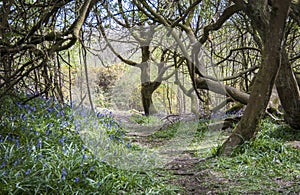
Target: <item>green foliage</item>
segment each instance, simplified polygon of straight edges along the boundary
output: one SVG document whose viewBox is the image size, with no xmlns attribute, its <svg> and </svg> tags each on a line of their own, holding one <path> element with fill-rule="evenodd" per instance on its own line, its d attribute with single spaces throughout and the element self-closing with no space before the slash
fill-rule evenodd
<svg viewBox="0 0 300 195">
<path fill-rule="evenodd" d="M 114 64 L 106 67 L 100 66 L 102 67 L 89 67 L 89 78 L 93 81 L 92 86 L 94 89 L 95 103 L 97 106 L 102 107 L 111 107 L 112 105 L 113 88 L 114 88 L 116 84 L 119 80 L 123 73 L 124 73 L 125 67 L 123 64 Z"/>
<path fill-rule="evenodd" d="M 256 193 L 274 194 L 278 193 L 291 194 L 300 192 L 300 158 L 300 149 L 295 149 L 285 143 L 288 141 L 293 140 L 300 140 L 300 132 L 291 129 L 284 125 L 277 125 L 273 124 L 269 121 L 265 120 L 262 124 L 259 132 L 255 140 L 248 142 L 237 148 L 234 152 L 232 157 L 217 157 L 206 162 L 198 167 L 200 170 L 211 169 L 211 175 L 207 175 L 208 178 L 218 177 L 218 179 L 207 179 L 205 184 L 208 188 L 217 185 L 221 189 L 214 192 L 230 193 L 236 194 L 251 193 L 251 194 Z M 213 152 L 217 152 L 217 148 L 212 148 Z"/>
<path fill-rule="evenodd" d="M 166 128 L 159 131 L 157 131 L 153 134 L 151 135 L 151 139 L 155 139 L 156 140 L 158 139 L 169 140 L 174 137 L 179 127 L 180 123 L 181 122 L 176 122 L 172 124 L 166 127 Z"/>
<path fill-rule="evenodd" d="M 206 134 L 208 131 L 208 125 L 210 121 L 202 119 L 202 120 L 199 121 L 198 126 L 195 137 L 198 139 L 204 139 Z"/>
<path fill-rule="evenodd" d="M 135 115 L 130 116 L 130 121 L 134 123 L 141 124 L 146 124 L 150 122 L 150 119 L 146 116 L 141 115 L 137 114 L 133 114 Z"/>
<path fill-rule="evenodd" d="M 95 116 L 85 110 L 75 111 L 70 107 L 66 105 L 59 105 L 53 100 L 48 100 L 41 98 L 25 104 L 16 103 L 11 99 L 6 98 L 0 104 L 1 117 L 0 128 L 0 194 L 92 194 L 131 194 L 135 193 L 156 194 L 172 194 L 175 190 L 167 186 L 155 177 L 154 173 L 149 171 L 144 174 L 137 171 L 122 169 L 117 166 L 112 166 L 112 162 L 100 155 L 100 150 L 108 155 L 115 149 L 122 150 L 124 155 L 132 152 L 130 145 L 122 140 L 123 131 L 117 123 L 111 118 L 111 114 L 106 112 Z M 84 139 L 87 138 L 95 138 L 93 128 L 97 128 L 98 132 L 97 136 L 97 140 L 106 140 L 106 142 L 100 141 L 96 144 L 102 145 L 97 147 Z M 86 134 L 90 136 L 82 136 Z"/>
<path fill-rule="evenodd" d="M 117 64 L 115 65 L 114 65 L 106 67 L 102 67 L 97 70 L 97 78 L 95 82 L 102 92 L 107 93 L 111 95 L 112 89 L 114 86 L 116 82 L 122 74 L 124 70 L 124 65 L 121 65 Z"/>
<path fill-rule="evenodd" d="M 128 105 L 129 107 L 127 108 L 138 110 L 143 110 L 143 107 L 141 99 L 141 86 L 140 84 L 136 84 L 134 89 L 133 88 L 130 94 L 128 94 Z M 128 85 L 128 83 L 124 84 L 127 85 Z"/>
<path fill-rule="evenodd" d="M 145 125 L 154 124 L 160 120 L 158 117 L 154 116 L 146 116 L 138 114 L 133 114 L 130 118 L 130 122 L 131 120 L 134 124 L 135 123 L 142 125 Z"/>
</svg>

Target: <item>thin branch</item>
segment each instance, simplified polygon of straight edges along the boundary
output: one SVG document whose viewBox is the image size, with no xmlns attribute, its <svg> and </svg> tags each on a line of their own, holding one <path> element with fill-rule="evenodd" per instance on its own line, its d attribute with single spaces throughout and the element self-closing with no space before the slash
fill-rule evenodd
<svg viewBox="0 0 300 195">
<path fill-rule="evenodd" d="M 116 51 L 109 41 L 105 32 L 104 27 L 103 27 L 101 22 L 99 21 L 98 20 L 99 26 L 99 28 L 103 37 L 111 51 L 117 56 L 120 60 L 128 65 L 134 66 L 138 66 L 138 63 L 135 62 L 128 59 L 126 59 L 123 57 L 117 52 Z M 97 19 L 99 19 L 98 17 Z"/>
<path fill-rule="evenodd" d="M 225 78 L 219 80 L 222 81 L 226 81 L 235 79 L 242 76 L 244 74 L 249 73 L 247 72 L 252 72 L 259 68 L 259 66 L 255 66 L 251 67 L 241 72 Z"/>
<path fill-rule="evenodd" d="M 220 61 L 221 62 L 216 63 L 216 66 L 228 60 L 231 56 L 233 52 L 243 50 L 247 50 L 245 49 L 249 50 L 253 50 L 259 52 L 261 52 L 261 50 L 253 47 L 241 47 L 239 48 L 231 49 L 228 55 Z"/>
<path fill-rule="evenodd" d="M 184 20 L 193 9 L 203 0 L 196 0 L 191 6 L 186 9 L 182 17 L 178 18 L 171 26 L 172 28 L 177 26 L 180 22 Z"/>
<path fill-rule="evenodd" d="M 241 10 L 242 9 L 240 5 L 235 4 L 233 5 L 228 7 L 224 10 L 222 14 L 216 22 L 209 25 L 205 27 L 204 28 L 204 33 L 199 41 L 201 43 L 199 44 L 204 44 L 208 38 L 209 36 L 209 32 L 211 31 L 215 31 L 221 28 L 224 23 L 234 14 Z"/>
</svg>

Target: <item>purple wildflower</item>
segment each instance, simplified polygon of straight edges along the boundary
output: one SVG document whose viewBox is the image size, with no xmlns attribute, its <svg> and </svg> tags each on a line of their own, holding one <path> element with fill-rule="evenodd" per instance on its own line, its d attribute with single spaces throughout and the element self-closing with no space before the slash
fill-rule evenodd
<svg viewBox="0 0 300 195">
<path fill-rule="evenodd" d="M 31 148 L 29 144 L 27 146 L 27 150 L 30 154 L 31 151 Z"/>
<path fill-rule="evenodd" d="M 20 148 L 20 141 L 18 137 L 16 140 L 16 144 L 17 148 Z"/>
<path fill-rule="evenodd" d="M 42 145 L 42 139 L 40 137 L 38 140 L 37 147 L 41 147 Z"/>
<path fill-rule="evenodd" d="M 62 178 L 64 180 L 66 175 L 67 175 L 66 169 L 64 167 L 62 170 L 61 180 Z"/>
<path fill-rule="evenodd" d="M 63 145 L 66 137 L 64 136 L 63 135 L 61 139 L 59 139 L 60 144 L 61 142 L 62 144 Z"/>
<path fill-rule="evenodd" d="M 27 170 L 25 173 L 25 175 L 29 175 L 31 171 L 32 170 L 28 169 Z"/>
<path fill-rule="evenodd" d="M 4 168 L 6 164 L 6 162 L 4 160 L 1 165 L 1 168 Z"/>
<path fill-rule="evenodd" d="M 131 146 L 130 142 L 129 144 L 128 142 L 126 145 L 127 148 L 130 148 Z"/>
<path fill-rule="evenodd" d="M 25 114 L 23 112 L 21 115 L 20 113 L 20 118 L 25 121 L 26 119 L 27 121 L 27 118 Z"/>
<path fill-rule="evenodd" d="M 77 183 L 78 183 L 80 179 L 81 178 L 77 177 L 75 179 L 74 177 L 74 182 Z"/>
</svg>

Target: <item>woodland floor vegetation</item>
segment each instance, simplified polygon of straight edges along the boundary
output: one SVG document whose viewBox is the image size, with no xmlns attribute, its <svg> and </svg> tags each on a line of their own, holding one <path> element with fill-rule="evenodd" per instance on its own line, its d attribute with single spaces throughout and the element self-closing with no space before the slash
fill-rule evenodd
<svg viewBox="0 0 300 195">
<path fill-rule="evenodd" d="M 299 158 L 300 152 L 293 144 L 295 140 L 300 140 L 300 133 L 283 124 L 275 124 L 269 119 L 265 119 L 262 124 L 255 140 L 247 142 L 236 149 L 231 157 L 218 157 L 217 153 L 220 145 L 230 133 L 225 131 L 210 131 L 208 127 L 211 121 L 207 120 L 199 121 L 197 132 L 193 134 L 193 141 L 180 150 L 160 156 L 168 162 L 162 166 L 156 165 L 150 154 L 141 154 L 145 150 L 159 151 L 165 145 L 170 144 L 170 140 L 175 139 L 184 122 L 178 121 L 158 129 L 156 125 L 161 118 L 154 116 L 150 118 L 138 115 L 127 116 L 129 120 L 120 126 L 111 112 L 107 110 L 97 114 L 92 114 L 85 110 L 76 109 L 66 105 L 62 106 L 54 101 L 41 98 L 36 99 L 23 104 L 16 99 L 5 98 L 1 108 L 1 126 L 2 130 L 0 139 L 1 155 L 1 166 L 0 170 L 1 178 L 1 193 L 15 194 L 34 193 L 56 194 L 61 192 L 83 194 L 89 193 L 108 194 L 136 194 L 204 194 L 208 193 L 233 194 L 247 193 L 272 194 L 280 193 L 289 194 L 296 194 L 300 192 L 300 162 Z M 115 162 L 134 154 L 136 150 L 139 154 L 139 159 L 137 163 L 147 161 L 148 171 L 134 168 L 134 163 L 127 166 L 126 170 Z M 136 128 L 155 127 L 152 133 L 144 135 L 128 136 L 133 130 L 133 124 L 137 124 Z M 185 123 L 194 123 L 190 121 Z"/>
<path fill-rule="evenodd" d="M 197 164 L 196 169 L 199 174 L 197 177 L 206 188 L 209 191 L 221 193 L 235 194 L 298 194 L 300 191 L 300 162 L 299 160 L 300 150 L 292 147 L 289 143 L 293 140 L 300 140 L 300 135 L 298 131 L 293 130 L 285 125 L 277 125 L 266 119 L 261 126 L 261 128 L 255 140 L 247 142 L 235 150 L 231 158 L 225 157 L 218 157 L 207 160 L 206 162 Z"/>
<path fill-rule="evenodd" d="M 298 194 L 300 191 L 300 162 L 299 158 L 300 152 L 299 147 L 300 133 L 283 123 L 277 122 L 267 117 L 260 123 L 260 129 L 255 139 L 247 142 L 235 149 L 231 156 L 218 156 L 218 151 L 222 143 L 231 134 L 230 130 L 225 130 L 212 131 L 208 126 L 215 121 L 209 120 L 200 120 L 197 131 L 193 134 L 193 141 L 187 145 L 181 142 L 182 147 L 174 152 L 165 154 L 164 158 L 169 160 L 164 169 L 168 170 L 175 177 L 170 182 L 183 188 L 183 192 L 187 194 Z M 170 144 L 170 140 L 175 139 L 182 122 L 178 121 L 169 125 L 162 129 L 157 129 L 152 134 L 138 135 L 129 138 L 140 147 L 146 147 L 155 150 L 160 150 L 165 145 Z M 140 124 L 141 120 L 146 120 L 145 117 L 136 115 L 132 118 L 139 118 L 139 120 L 130 122 Z M 129 133 L 134 130 L 125 127 L 129 124 L 124 124 L 125 128 Z M 146 124 L 151 125 L 148 120 Z M 157 119 L 156 117 L 156 122 L 152 124 L 157 124 Z"/>
<path fill-rule="evenodd" d="M 123 138 L 121 129 L 108 113 L 98 113 L 97 116 L 89 116 L 88 112 L 73 110 L 69 105 L 62 106 L 54 101 L 41 98 L 23 104 L 20 102 L 9 99 L 4 99 L 5 102 L 1 104 L 1 127 L 0 142 L 1 162 L 0 173 L 1 177 L 0 192 L 2 194 L 88 194 L 119 194 L 148 193 L 153 194 L 170 193 L 175 192 L 173 188 L 163 182 L 162 179 L 155 177 L 155 173 L 150 171 L 142 174 L 138 171 L 120 169 L 109 164 L 103 155 L 102 159 L 89 144 L 85 142 L 81 135 L 85 131 L 91 131 L 95 126 L 102 135 L 98 135 L 97 139 L 98 143 L 102 140 L 110 150 L 106 148 L 102 149 L 105 154 L 113 153 L 112 149 L 122 148 L 129 153 L 132 149 L 129 143 L 120 142 Z M 90 129 L 86 124 L 90 123 Z"/>
</svg>

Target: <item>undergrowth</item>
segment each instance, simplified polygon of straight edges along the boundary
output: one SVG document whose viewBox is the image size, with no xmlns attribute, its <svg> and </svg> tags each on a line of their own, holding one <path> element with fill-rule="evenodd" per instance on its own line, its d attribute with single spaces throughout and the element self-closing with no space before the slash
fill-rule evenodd
<svg viewBox="0 0 300 195">
<path fill-rule="evenodd" d="M 293 148 L 286 143 L 289 141 L 296 140 L 300 141 L 300 132 L 292 129 L 284 125 L 277 125 L 272 123 L 271 121 L 265 120 L 262 124 L 260 130 L 257 135 L 255 140 L 250 141 L 237 148 L 234 152 L 231 157 L 217 157 L 206 161 L 206 162 L 198 165 L 199 175 L 206 178 L 202 183 L 210 192 L 225 194 L 244 194 L 248 193 L 253 194 L 296 194 L 300 193 L 300 150 Z M 214 147 L 213 151 L 218 151 Z"/>
<path fill-rule="evenodd" d="M 111 113 L 99 113 L 95 115 L 85 110 L 75 110 L 69 106 L 65 105 L 61 105 L 50 99 L 38 98 L 24 104 L 18 102 L 17 100 L 6 98 L 0 104 L 1 119 L 0 126 L 0 194 L 135 194 L 170 194 L 175 193 L 176 189 L 171 186 L 165 184 L 162 180 L 155 177 L 155 172 L 150 170 L 142 171 L 131 167 L 127 164 L 128 170 L 118 165 L 124 161 L 123 158 L 135 161 L 138 158 L 143 158 L 148 164 L 155 163 L 140 151 L 136 151 L 131 147 L 130 143 L 126 143 L 123 138 L 124 134 L 120 126 L 111 117 Z M 133 158 L 128 158 L 133 155 L 137 157 Z M 140 161 L 135 163 L 139 165 Z"/>
<path fill-rule="evenodd" d="M 133 114 L 130 118 L 130 121 L 137 124 L 144 126 L 145 125 L 152 125 L 156 123 L 159 123 L 160 121 L 160 119 L 158 117 L 154 116 L 146 116 L 137 114 Z"/>
<path fill-rule="evenodd" d="M 152 140 L 169 140 L 173 138 L 178 130 L 180 123 L 181 122 L 177 122 L 173 123 L 169 125 L 165 128 L 161 130 L 157 131 L 150 136 L 149 139 Z"/>
</svg>

